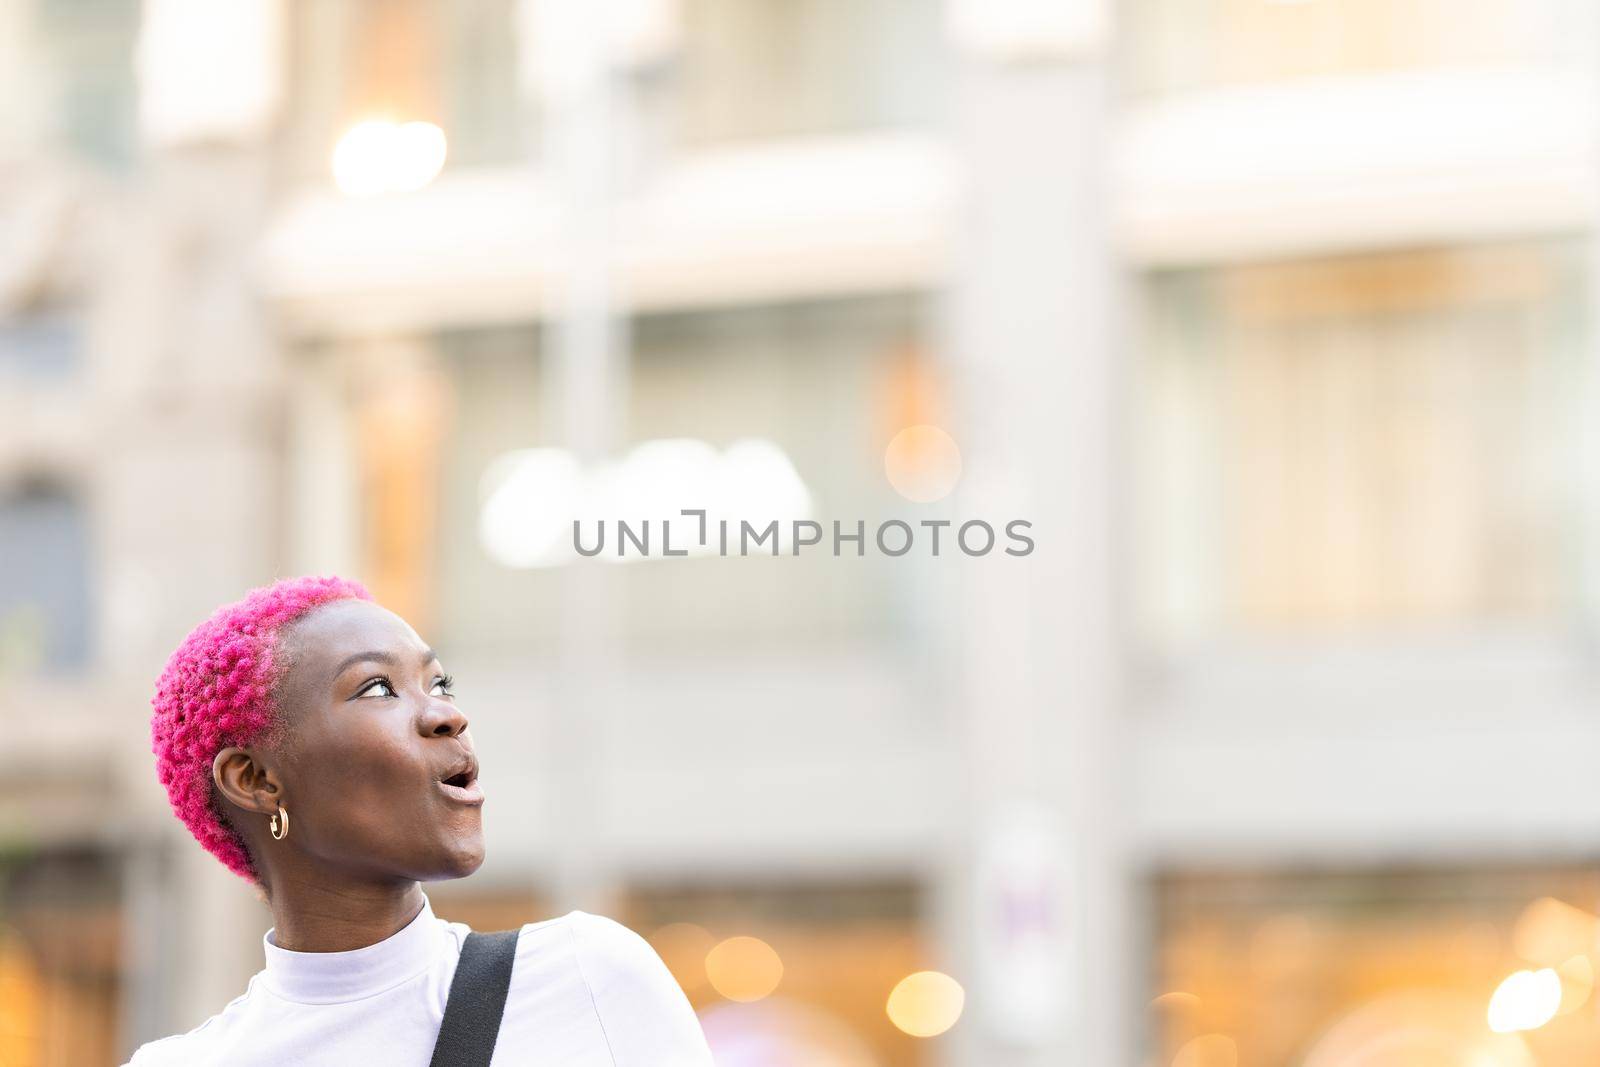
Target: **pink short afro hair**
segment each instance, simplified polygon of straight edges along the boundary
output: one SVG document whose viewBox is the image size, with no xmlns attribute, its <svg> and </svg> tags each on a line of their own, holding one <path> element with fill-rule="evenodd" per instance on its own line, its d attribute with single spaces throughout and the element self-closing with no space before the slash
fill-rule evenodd
<svg viewBox="0 0 1600 1067">
<path fill-rule="evenodd" d="M 284 665 L 276 650 L 282 630 L 321 604 L 344 599 L 373 599 L 360 583 L 330 576 L 289 578 L 252 590 L 238 602 L 223 606 L 190 633 L 171 656 L 156 686 L 151 731 L 159 778 L 175 812 L 199 842 L 233 872 L 253 881 L 260 881 L 244 843 L 220 815 L 213 801 L 212 763 L 217 752 L 226 747 L 248 745 L 274 722 L 275 688 Z"/>
</svg>

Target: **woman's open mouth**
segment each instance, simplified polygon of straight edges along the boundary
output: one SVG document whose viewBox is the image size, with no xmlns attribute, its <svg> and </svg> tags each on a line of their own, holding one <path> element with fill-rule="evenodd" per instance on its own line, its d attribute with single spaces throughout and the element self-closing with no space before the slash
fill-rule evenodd
<svg viewBox="0 0 1600 1067">
<path fill-rule="evenodd" d="M 439 781 L 439 788 L 451 799 L 457 802 L 473 806 L 481 805 L 484 800 L 484 794 L 478 782 L 478 766 L 475 758 L 468 756 L 461 762 L 449 769 L 448 774 Z"/>
</svg>

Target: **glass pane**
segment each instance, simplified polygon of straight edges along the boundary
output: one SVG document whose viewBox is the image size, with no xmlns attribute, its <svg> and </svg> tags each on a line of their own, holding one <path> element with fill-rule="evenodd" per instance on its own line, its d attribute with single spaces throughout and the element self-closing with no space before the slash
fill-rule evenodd
<svg viewBox="0 0 1600 1067">
<path fill-rule="evenodd" d="M 530 115 L 517 88 L 517 38 L 514 27 L 514 0 L 382 0 L 300 0 L 291 7 L 289 50 L 293 76 L 289 79 L 290 103 L 284 148 L 291 174 L 305 181 L 329 181 L 330 157 L 340 137 L 357 122 L 384 117 L 396 121 L 422 120 L 441 126 L 449 143 L 445 168 L 524 163 L 533 145 Z"/>
<path fill-rule="evenodd" d="M 539 329 L 531 326 L 457 332 L 438 339 L 439 369 L 449 382 L 447 401 L 453 409 L 444 436 L 440 493 L 438 599 L 441 643 L 491 656 L 519 656 L 552 648 L 558 631 L 561 588 L 554 569 L 513 570 L 495 561 L 486 551 L 480 533 L 483 478 L 496 460 L 512 450 L 555 446 L 544 418 Z"/>
<path fill-rule="evenodd" d="M 924 308 L 918 298 L 887 298 L 654 316 L 636 323 L 630 381 L 630 436 L 634 442 L 688 437 L 724 451 L 748 439 L 769 442 L 785 455 L 814 502 L 812 518 L 825 526 L 825 545 L 773 566 L 770 559 L 710 556 L 631 567 L 627 579 L 632 634 L 652 648 L 705 645 L 714 640 L 723 648 L 806 639 L 809 647 L 850 646 L 861 638 L 887 638 L 912 619 L 917 576 L 928 557 L 886 558 L 869 543 L 864 560 L 848 542 L 833 556 L 833 521 L 849 532 L 864 519 L 869 540 L 879 523 L 908 509 L 887 487 L 882 457 L 893 413 L 896 374 L 908 350 L 917 350 Z"/>
<path fill-rule="evenodd" d="M 1316 76 L 1421 68 L 1519 66 L 1544 68 L 1553 65 L 1587 68 L 1600 37 L 1600 14 L 1588 0 L 1330 0 L 1291 2 L 1266 0 L 1125 0 L 1122 9 L 1126 86 L 1133 94 L 1152 94 Z"/>
<path fill-rule="evenodd" d="M 1571 542 L 1578 484 L 1577 406 L 1586 354 L 1583 310 L 1587 271 L 1578 245 L 1539 244 L 1403 253 L 1162 273 L 1148 278 L 1144 387 L 1143 586 L 1147 618 L 1159 633 L 1205 628 L 1300 629 L 1347 625 L 1548 620 L 1573 603 L 1576 545 Z"/>
<path fill-rule="evenodd" d="M 87 662 L 89 645 L 88 532 L 79 501 L 63 492 L 39 487 L 0 497 L 0 674 L 38 670 L 81 667 Z"/>
<path fill-rule="evenodd" d="M 43 0 L 34 4 L 34 30 L 42 79 L 41 103 L 46 110 L 47 128 L 78 156 L 110 168 L 123 168 L 131 162 L 136 152 L 136 86 L 133 69 L 133 51 L 138 27 L 139 7 L 137 0 Z"/>
<path fill-rule="evenodd" d="M 1520 869 L 1333 871 L 1313 873 L 1175 874 L 1157 880 L 1155 898 L 1155 953 L 1144 1027 L 1154 1062 L 1203 1065 L 1226 1062 L 1248 1067 L 1285 1064 L 1435 1067 L 1476 1064 L 1494 1067 L 1592 1063 L 1600 1056 L 1600 1019 L 1593 1002 L 1600 877 L 1589 869 Z M 1512 999 L 1533 1013 L 1527 1033 L 1496 1034 L 1491 1004 L 1497 990 L 1513 973 L 1554 969 L 1559 980 L 1514 990 Z"/>
<path fill-rule="evenodd" d="M 782 648 L 801 638 L 813 649 L 850 648 L 863 638 L 891 641 L 921 618 L 922 570 L 935 562 L 920 549 L 901 558 L 887 557 L 870 542 L 880 522 L 926 517 L 893 493 L 883 474 L 883 449 L 900 425 L 905 366 L 917 353 L 926 310 L 922 298 L 885 298 L 650 316 L 635 322 L 628 366 L 622 459 L 635 447 L 669 441 L 714 456 L 753 444 L 803 484 L 827 539 L 818 547 L 774 561 L 771 538 L 739 555 L 737 526 L 730 526 L 729 553 L 664 558 L 659 520 L 671 519 L 673 548 L 682 548 L 698 521 L 678 516 L 697 501 L 675 498 L 647 512 L 653 527 L 649 558 L 618 566 L 620 639 L 635 649 L 656 652 Z M 439 565 L 440 621 L 453 645 L 521 656 L 536 648 L 551 648 L 558 632 L 563 588 L 556 565 L 506 565 L 486 549 L 482 525 L 485 479 L 499 459 L 517 450 L 563 448 L 549 425 L 535 328 L 463 332 L 440 339 L 440 369 L 449 381 Z M 861 558 L 849 542 L 834 556 L 831 525 L 836 519 L 847 534 L 864 521 L 867 541 Z M 761 529 L 778 514 L 750 516 Z M 614 525 L 605 551 L 617 551 Z"/>
<path fill-rule="evenodd" d="M 941 116 L 942 5 L 921 0 L 685 0 L 683 7 L 683 47 L 672 92 L 676 93 L 678 139 L 686 144 L 931 123 Z"/>
<path fill-rule="evenodd" d="M 442 85 L 444 125 L 450 144 L 450 163 L 459 166 L 520 163 L 534 146 L 517 83 L 517 41 L 513 25 L 515 0 L 457 0 L 447 6 L 441 41 L 444 52 L 444 74 Z"/>
</svg>

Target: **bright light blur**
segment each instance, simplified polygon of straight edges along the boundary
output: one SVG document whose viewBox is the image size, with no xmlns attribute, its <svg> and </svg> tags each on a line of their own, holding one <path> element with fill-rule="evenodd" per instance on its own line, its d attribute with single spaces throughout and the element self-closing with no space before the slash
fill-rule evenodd
<svg viewBox="0 0 1600 1067">
<path fill-rule="evenodd" d="M 965 1002 L 965 991 L 955 979 L 938 971 L 923 971 L 909 975 L 898 983 L 890 993 L 886 1006 L 887 1015 L 897 1028 L 911 1036 L 923 1038 L 936 1036 L 950 1029 L 960 1019 Z"/>
<path fill-rule="evenodd" d="M 761 939 L 749 936 L 736 936 L 724 940 L 713 947 L 705 958 L 705 970 L 710 983 L 717 993 L 729 1000 L 740 1002 L 758 1001 L 770 995 L 781 982 L 784 970 L 782 962 L 773 948 Z"/>
<path fill-rule="evenodd" d="M 1296 1067 L 1501 1067 L 1540 1067 L 1523 1036 L 1492 1033 L 1484 1024 L 1482 1004 L 1447 989 L 1413 989 L 1376 997 L 1321 1031 L 1309 1053 L 1296 1062 Z"/>
<path fill-rule="evenodd" d="M 356 123 L 340 138 L 332 154 L 331 166 L 335 184 L 347 195 L 360 197 L 420 190 L 433 181 L 443 168 L 448 153 L 445 133 L 436 125 L 423 121 L 398 122 L 376 119 Z"/>
<path fill-rule="evenodd" d="M 891 440 L 885 452 L 884 463 L 886 476 L 895 490 L 908 500 L 918 503 L 931 503 L 943 499 L 953 491 L 961 477 L 962 463 L 960 450 L 953 438 L 939 426 L 917 425 L 902 430 Z"/>
<path fill-rule="evenodd" d="M 575 454 L 563 449 L 528 449 L 502 455 L 487 467 L 482 478 L 482 503 L 478 527 L 485 550 L 498 562 L 506 566 L 523 568 L 550 565 L 571 557 L 571 522 L 585 504 L 589 492 Z"/>
<path fill-rule="evenodd" d="M 650 934 L 648 940 L 681 986 L 689 993 L 696 993 L 707 985 L 706 958 L 718 941 L 705 927 L 693 923 L 678 922 L 665 925 Z"/>
<path fill-rule="evenodd" d="M 1572 1014 L 1587 1004 L 1593 992 L 1596 977 L 1594 963 L 1589 956 L 1574 956 L 1560 965 L 1557 969 L 1562 985 L 1562 999 L 1557 1014 L 1563 1016 Z"/>
<path fill-rule="evenodd" d="M 1554 1018 L 1561 1006 L 1563 991 L 1561 978 L 1554 969 L 1545 968 L 1536 971 L 1522 970 L 1509 975 L 1495 991 L 1488 1006 L 1487 1018 L 1490 1029 L 1497 1033 L 1506 1034 L 1536 1030 Z"/>
<path fill-rule="evenodd" d="M 1519 917 L 1512 933 L 1512 945 L 1518 956 L 1530 962 L 1546 966 L 1554 966 L 1579 955 L 1600 949 L 1600 917 L 1552 897 L 1544 897 L 1528 905 Z"/>
<path fill-rule="evenodd" d="M 669 439 L 641 442 L 620 461 L 584 470 L 573 453 L 560 449 L 527 449 L 505 454 L 488 465 L 481 482 L 480 537 L 487 553 L 507 567 L 527 568 L 556 566 L 574 561 L 573 523 L 578 521 L 586 547 L 595 543 L 601 521 L 610 533 L 602 560 L 613 561 L 663 560 L 662 522 L 670 521 L 672 551 L 704 556 L 720 551 L 719 522 L 727 522 L 736 538 L 741 519 L 760 527 L 778 518 L 778 551 L 793 543 L 793 521 L 811 517 L 812 495 L 787 455 L 773 441 L 739 439 L 720 452 L 703 440 Z M 637 532 L 648 522 L 653 530 L 650 555 L 619 555 L 615 525 L 622 520 Z M 705 509 L 706 537 L 700 540 L 700 518 L 680 514 L 685 507 Z"/>
</svg>

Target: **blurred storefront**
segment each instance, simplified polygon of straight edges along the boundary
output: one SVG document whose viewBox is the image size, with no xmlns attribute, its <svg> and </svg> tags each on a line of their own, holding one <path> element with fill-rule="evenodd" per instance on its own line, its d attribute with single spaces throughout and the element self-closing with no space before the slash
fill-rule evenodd
<svg viewBox="0 0 1600 1067">
<path fill-rule="evenodd" d="M 690 995 L 726 1067 L 965 1067 L 1057 1063 L 1189 1067 L 1565 1067 L 1595 1060 L 1600 784 L 1590 631 L 1599 591 L 1591 222 L 1600 16 L 1581 0 L 1071 0 L 636 0 L 628 3 L 396 0 L 18 0 L 0 9 L 0 663 L 12 744 L 0 745 L 0 1064 L 101 1063 L 216 1011 L 257 965 L 266 912 L 169 819 L 146 756 L 147 688 L 171 646 L 215 604 L 278 574 L 332 570 L 360 577 L 441 649 L 485 756 L 492 857 L 472 881 L 433 890 L 440 913 L 492 928 L 576 906 L 616 915 L 649 937 Z M 571 558 L 563 515 L 588 493 L 629 519 L 716 515 L 867 523 L 869 549 L 604 562 Z M 878 524 L 1028 518 L 1038 547 L 1027 560 L 873 549 Z"/>
</svg>

